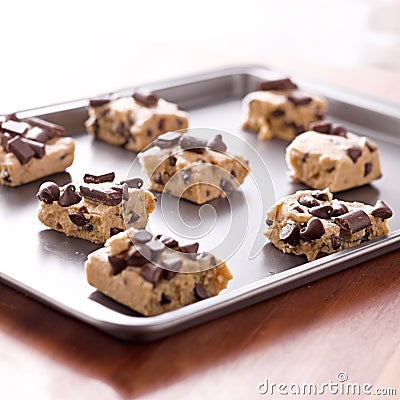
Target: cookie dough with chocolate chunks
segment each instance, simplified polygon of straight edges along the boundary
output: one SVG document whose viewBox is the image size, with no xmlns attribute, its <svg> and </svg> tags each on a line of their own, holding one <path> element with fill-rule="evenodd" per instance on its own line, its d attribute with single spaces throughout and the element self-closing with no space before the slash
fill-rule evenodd
<svg viewBox="0 0 400 400">
<path fill-rule="evenodd" d="M 329 187 L 331 192 L 337 192 L 365 185 L 381 177 L 381 172 L 378 148 L 373 141 L 365 137 L 361 137 L 349 132 L 342 126 L 326 121 L 321 121 L 310 126 L 311 131 L 304 133 L 295 139 L 286 149 L 286 162 L 289 168 L 289 175 L 296 182 L 301 182 L 311 188 L 322 189 Z"/>
<path fill-rule="evenodd" d="M 64 171 L 68 167 L 72 164 L 74 157 L 75 142 L 70 138 L 65 136 L 64 128 L 46 121 L 36 118 L 30 118 L 22 120 L 17 118 L 15 114 L 0 117 L 0 184 L 7 186 L 14 187 L 28 183 L 40 178 Z"/>
<path fill-rule="evenodd" d="M 121 146 L 129 150 L 137 152 L 143 149 L 160 135 L 169 131 L 184 129 L 188 127 L 188 120 L 187 113 L 178 109 L 177 105 L 160 98 L 153 93 L 141 92 L 135 92 L 132 96 L 117 98 L 100 98 L 90 100 L 88 109 L 89 117 L 85 124 L 87 131 L 95 138 L 117 146 Z"/>
<path fill-rule="evenodd" d="M 142 189 L 143 181 L 139 178 L 129 180 L 118 183 L 114 181 L 115 177 L 114 172 L 98 176 L 86 174 L 83 181 L 80 185 L 69 184 L 59 188 L 54 182 L 46 182 L 40 186 L 37 196 L 40 201 L 38 217 L 41 222 L 52 229 L 62 232 L 66 235 L 82 238 L 97 243 L 103 243 L 110 237 L 132 226 L 136 228 L 143 228 L 147 225 L 148 215 L 155 209 L 155 199 L 151 193 Z"/>
<path fill-rule="evenodd" d="M 104 247 L 90 254 L 85 264 L 87 281 L 98 290 L 118 302 L 146 316 L 152 316 L 176 309 L 218 294 L 227 287 L 232 275 L 226 264 L 207 252 L 198 253 L 198 243 L 182 246 L 174 239 L 159 235 L 155 237 L 148 231 L 131 228 L 114 236 L 107 241 Z"/>
<path fill-rule="evenodd" d="M 203 204 L 216 198 L 224 198 L 242 184 L 249 171 L 248 161 L 240 156 L 233 156 L 226 152 L 227 148 L 221 135 L 217 135 L 209 141 L 186 134 L 174 133 L 164 134 L 155 142 L 155 146 L 138 155 L 143 169 L 150 178 L 150 189 L 160 192 L 166 191 L 172 195 L 191 201 L 198 204 Z"/>
<path fill-rule="evenodd" d="M 387 219 L 391 217 L 393 213 L 388 205 L 379 199 L 374 206 L 357 202 L 346 202 L 333 199 L 332 193 L 327 189 L 322 191 L 316 190 L 299 191 L 280 200 L 267 213 L 267 227 L 265 235 L 276 247 L 284 252 L 299 255 L 305 255 L 309 261 L 331 254 L 344 249 L 356 246 L 366 241 L 388 234 L 389 230 Z"/>
</svg>

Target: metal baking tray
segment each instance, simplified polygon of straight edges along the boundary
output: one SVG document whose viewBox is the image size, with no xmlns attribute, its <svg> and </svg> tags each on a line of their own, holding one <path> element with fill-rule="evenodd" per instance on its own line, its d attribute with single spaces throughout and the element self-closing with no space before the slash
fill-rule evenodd
<svg viewBox="0 0 400 400">
<path fill-rule="evenodd" d="M 302 88 L 321 94 L 328 100 L 329 117 L 344 124 L 353 132 L 371 137 L 378 143 L 380 149 L 383 177 L 372 184 L 338 194 L 338 198 L 351 201 L 355 200 L 373 204 L 380 197 L 394 208 L 394 216 L 389 222 L 392 232 L 387 236 L 312 262 L 306 262 L 305 258 L 283 254 L 268 242 L 256 257 L 250 258 L 250 249 L 254 241 L 265 241 L 259 229 L 263 223 L 266 211 L 262 206 L 249 208 L 249 225 L 240 247 L 227 262 L 234 275 L 227 289 L 217 296 L 155 317 L 143 317 L 100 294 L 85 281 L 84 263 L 88 254 L 100 246 L 79 239 L 67 237 L 60 233 L 46 229 L 36 218 L 38 202 L 35 196 L 39 185 L 48 179 L 42 179 L 18 188 L 0 187 L 0 241 L 1 245 L 0 278 L 6 284 L 58 310 L 81 320 L 119 338 L 140 341 L 154 340 L 211 320 L 388 252 L 400 247 L 400 214 L 394 185 L 398 182 L 398 157 L 400 150 L 400 108 L 380 101 L 293 77 Z M 244 95 L 256 88 L 257 82 L 282 75 L 259 66 L 245 66 L 225 69 L 145 86 L 190 112 L 190 127 L 214 128 L 229 132 L 243 139 L 258 151 L 268 168 L 274 185 L 276 199 L 304 187 L 293 183 L 287 178 L 284 158 L 286 143 L 279 140 L 260 142 L 254 133 L 241 130 L 242 109 L 241 100 Z M 87 99 L 20 112 L 19 117 L 38 116 L 66 127 L 67 132 L 75 138 L 77 146 L 75 162 L 66 172 L 50 177 L 60 185 L 81 179 L 85 172 L 98 173 L 114 170 L 118 176 L 125 177 L 136 155 L 126 150 L 93 140 L 85 131 L 83 123 L 86 118 Z M 190 218 L 199 219 L 199 206 L 183 201 L 181 211 Z M 218 213 L 225 214 L 226 204 L 223 200 L 212 203 Z M 252 197 L 251 182 L 248 178 L 243 186 L 243 192 Z M 239 203 L 232 211 L 235 218 L 239 218 L 244 205 Z M 158 211 L 151 215 L 152 229 L 161 217 Z M 117 91 L 121 94 L 131 94 L 134 88 Z"/>
</svg>

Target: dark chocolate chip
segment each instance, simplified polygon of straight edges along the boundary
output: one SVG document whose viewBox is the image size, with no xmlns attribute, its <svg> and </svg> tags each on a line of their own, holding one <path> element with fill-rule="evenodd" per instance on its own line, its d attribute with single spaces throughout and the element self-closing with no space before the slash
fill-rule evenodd
<svg viewBox="0 0 400 400">
<path fill-rule="evenodd" d="M 91 200 L 97 202 L 112 206 L 119 205 L 122 201 L 122 194 L 118 191 L 111 189 L 107 187 L 97 187 L 96 189 L 82 185 L 81 184 L 80 189 L 81 194 L 86 198 Z"/>
<path fill-rule="evenodd" d="M 143 243 L 149 242 L 153 237 L 153 235 L 148 231 L 144 229 L 141 229 L 136 232 L 135 232 L 133 236 L 134 242 Z"/>
<path fill-rule="evenodd" d="M 305 127 L 302 125 L 295 125 L 294 128 L 294 134 L 297 136 L 305 132 Z"/>
<path fill-rule="evenodd" d="M 273 90 L 280 91 L 295 90 L 299 87 L 288 78 L 282 78 L 284 79 L 270 80 L 264 81 L 259 83 L 259 89 L 262 90 Z"/>
<path fill-rule="evenodd" d="M 129 188 L 133 188 L 140 189 L 143 187 L 144 183 L 143 179 L 139 178 L 133 178 L 131 179 L 126 180 L 119 182 L 122 184 L 126 183 L 127 184 Z"/>
<path fill-rule="evenodd" d="M 147 265 L 143 266 L 140 272 L 140 275 L 147 281 L 153 284 L 153 286 L 156 286 L 157 284 L 161 279 L 163 270 L 160 268 L 156 266 L 152 265 Z"/>
<path fill-rule="evenodd" d="M 127 264 L 127 263 L 124 258 L 122 258 L 115 256 L 108 256 L 108 260 L 112 268 L 113 275 L 116 275 L 123 271 L 126 268 Z"/>
<path fill-rule="evenodd" d="M 140 215 L 134 212 L 132 212 L 130 218 L 128 222 L 128 224 L 133 224 L 140 219 Z"/>
<path fill-rule="evenodd" d="M 29 125 L 25 122 L 12 120 L 8 120 L 1 123 L 1 129 L 8 132 L 19 135 L 23 135 L 29 128 Z"/>
<path fill-rule="evenodd" d="M 277 118 L 281 117 L 285 115 L 285 111 L 281 109 L 275 109 L 277 110 L 273 110 L 270 114 L 271 117 L 273 118 Z"/>
<path fill-rule="evenodd" d="M 312 193 L 312 196 L 316 199 L 322 201 L 328 201 L 329 199 L 329 198 L 328 194 L 322 191 L 317 191 L 319 192 Z"/>
<path fill-rule="evenodd" d="M 176 272 L 178 272 L 182 266 L 183 262 L 180 258 L 170 258 L 172 259 L 163 260 L 161 264 L 162 267 L 165 268 L 164 274 L 163 274 L 165 279 L 169 280 L 176 275 Z M 168 274 L 171 273 L 173 274 Z"/>
<path fill-rule="evenodd" d="M 328 205 L 323 205 L 319 206 L 313 207 L 309 209 L 309 213 L 314 216 L 323 219 L 330 219 L 333 210 L 332 206 Z"/>
<path fill-rule="evenodd" d="M 152 240 L 152 241 L 146 243 L 146 246 L 150 249 L 151 253 L 151 260 L 154 260 L 158 258 L 162 253 L 165 249 L 165 247 L 160 241 L 156 240 Z"/>
<path fill-rule="evenodd" d="M 83 226 L 87 224 L 88 222 L 88 220 L 87 220 L 82 212 L 74 212 L 70 214 L 69 213 L 69 218 L 71 221 L 73 223 L 78 226 Z"/>
<path fill-rule="evenodd" d="M 29 162 L 35 155 L 35 153 L 33 149 L 26 143 L 22 140 L 20 136 L 15 136 L 15 137 L 9 140 L 7 144 L 7 146 L 8 150 L 14 154 L 20 162 L 21 164 L 25 164 Z"/>
<path fill-rule="evenodd" d="M 367 147 L 371 153 L 377 150 L 377 146 L 373 143 L 371 141 L 367 140 L 365 143 Z"/>
<path fill-rule="evenodd" d="M 193 243 L 181 246 L 180 245 L 178 250 L 183 253 L 192 254 L 196 254 L 198 251 L 199 245 L 198 241 Z"/>
<path fill-rule="evenodd" d="M 170 132 L 157 138 L 155 145 L 161 148 L 170 148 L 177 145 L 178 144 L 180 140 L 182 135 L 178 133 L 174 132 Z"/>
<path fill-rule="evenodd" d="M 162 175 L 160 172 L 157 172 L 153 177 L 153 181 L 158 184 L 162 185 L 163 184 Z"/>
<path fill-rule="evenodd" d="M 371 173 L 372 169 L 372 165 L 374 165 L 370 162 L 366 162 L 368 163 L 365 163 L 364 168 L 364 177 Z"/>
<path fill-rule="evenodd" d="M 265 220 L 267 226 L 272 226 L 273 224 L 273 220 L 269 219 L 271 218 L 266 218 L 266 222 Z"/>
<path fill-rule="evenodd" d="M 312 102 L 312 97 L 309 96 L 298 92 L 293 92 L 288 95 L 288 100 L 296 106 L 299 106 L 306 105 Z"/>
<path fill-rule="evenodd" d="M 158 129 L 161 131 L 165 130 L 164 129 L 165 124 L 165 120 L 164 118 L 160 118 L 159 122 L 158 123 Z"/>
<path fill-rule="evenodd" d="M 336 217 L 347 213 L 348 211 L 348 209 L 345 204 L 341 203 L 335 203 L 337 202 L 333 203 L 332 204 L 332 208 L 333 210 L 331 214 L 331 217 Z"/>
<path fill-rule="evenodd" d="M 45 130 L 50 137 L 51 138 L 57 137 L 61 137 L 65 136 L 65 131 L 63 127 L 59 125 L 49 122 L 39 118 L 33 117 L 29 118 L 28 117 L 25 121 L 29 123 L 30 125 L 34 126 L 39 127 Z"/>
<path fill-rule="evenodd" d="M 393 213 L 389 206 L 383 201 L 382 200 L 378 200 L 375 205 L 372 211 L 371 210 L 371 215 L 377 218 L 387 219 L 392 217 Z"/>
<path fill-rule="evenodd" d="M 207 141 L 204 139 L 199 138 L 188 135 L 183 135 L 180 141 L 180 145 L 182 149 L 200 154 L 204 153 L 205 149 L 207 146 Z"/>
<path fill-rule="evenodd" d="M 223 141 L 222 136 L 221 134 L 217 134 L 213 139 L 208 142 L 208 144 L 207 144 L 210 149 L 222 152 L 224 152 L 227 150 L 227 146 L 226 145 Z"/>
<path fill-rule="evenodd" d="M 323 224 L 319 218 L 313 217 L 308 222 L 306 226 L 300 230 L 300 238 L 306 241 L 310 241 L 318 239 L 322 237 L 325 232 L 325 230 Z"/>
<path fill-rule="evenodd" d="M 76 194 L 76 189 L 74 185 L 70 184 L 65 187 L 65 188 L 63 192 L 60 196 L 58 202 L 59 205 L 63 207 L 68 207 L 81 201 L 81 197 L 77 192 Z"/>
<path fill-rule="evenodd" d="M 89 105 L 92 107 L 100 107 L 109 103 L 110 103 L 111 100 L 108 98 L 94 98 L 89 100 Z"/>
<path fill-rule="evenodd" d="M 25 143 L 34 151 L 35 155 L 35 157 L 40 159 L 44 157 L 45 153 L 45 146 L 43 143 L 37 142 L 33 140 L 29 139 L 25 137 L 22 137 L 21 140 Z"/>
<path fill-rule="evenodd" d="M 175 166 L 177 161 L 177 158 L 176 157 L 171 155 L 168 159 L 169 159 L 169 165 L 171 166 Z"/>
<path fill-rule="evenodd" d="M 328 253 L 320 251 L 316 254 L 316 255 L 315 259 L 319 259 L 324 257 L 328 255 Z"/>
<path fill-rule="evenodd" d="M 339 124 L 335 124 L 337 123 L 333 124 L 332 124 L 329 134 L 338 136 L 347 137 L 347 132 L 346 128 Z"/>
<path fill-rule="evenodd" d="M 194 292 L 195 296 L 198 301 L 208 298 L 209 296 L 203 284 L 201 283 L 196 283 L 194 287 Z"/>
<path fill-rule="evenodd" d="M 343 229 L 351 233 L 352 234 L 362 230 L 372 225 L 369 217 L 364 211 L 360 209 L 355 210 L 351 211 L 338 217 L 333 218 L 333 221 Z"/>
<path fill-rule="evenodd" d="M 161 241 L 166 247 L 170 248 L 174 248 L 179 246 L 179 244 L 176 240 L 165 235 L 158 235 L 157 234 L 156 239 Z"/>
<path fill-rule="evenodd" d="M 89 174 L 85 174 L 83 179 L 85 183 L 92 184 L 92 183 L 97 184 L 106 182 L 110 182 L 114 181 L 115 177 L 115 173 L 114 172 L 110 172 L 102 175 L 97 176 Z"/>
<path fill-rule="evenodd" d="M 297 206 L 293 207 L 293 210 L 298 212 L 299 213 L 304 213 L 304 211 L 300 206 Z"/>
<path fill-rule="evenodd" d="M 192 172 L 190 168 L 187 168 L 181 171 L 181 176 L 184 183 L 187 184 L 189 181 L 192 175 Z"/>
<path fill-rule="evenodd" d="M 333 234 L 331 234 L 330 238 L 333 250 L 337 250 L 341 245 L 341 241 L 339 237 Z"/>
<path fill-rule="evenodd" d="M 227 194 L 231 193 L 234 189 L 234 187 L 230 181 L 225 179 L 221 179 L 220 184 L 221 189 Z"/>
<path fill-rule="evenodd" d="M 110 228 L 110 237 L 115 235 L 119 233 L 124 231 L 123 229 L 119 228 L 112 227 L 114 228 Z"/>
<path fill-rule="evenodd" d="M 151 129 L 147 129 L 146 132 L 148 137 L 152 137 L 153 135 L 153 133 Z"/>
<path fill-rule="evenodd" d="M 162 305 L 170 304 L 171 303 L 171 299 L 164 293 L 162 293 L 160 303 Z"/>
<path fill-rule="evenodd" d="M 125 259 L 128 265 L 133 266 L 141 267 L 147 263 L 151 260 L 151 251 L 145 246 L 131 246 L 125 254 Z"/>
<path fill-rule="evenodd" d="M 326 170 L 327 173 L 331 173 L 337 168 L 334 166 L 332 166 L 327 169 Z"/>
<path fill-rule="evenodd" d="M 300 230 L 298 226 L 290 223 L 287 223 L 281 230 L 279 234 L 279 239 L 283 242 L 290 245 L 294 246 L 298 244 L 299 242 L 299 236 Z"/>
<path fill-rule="evenodd" d="M 356 163 L 357 159 L 361 156 L 362 152 L 361 148 L 358 147 L 358 146 L 354 146 L 349 148 L 346 150 L 347 155 L 352 159 L 353 163 Z"/>
<path fill-rule="evenodd" d="M 37 194 L 38 199 L 43 202 L 47 204 L 52 204 L 54 200 L 55 201 L 58 201 L 60 196 L 60 190 L 58 186 L 58 185 L 53 182 L 46 182 L 41 185 Z"/>
<path fill-rule="evenodd" d="M 122 196 L 123 200 L 128 201 L 129 199 L 129 188 L 127 184 L 125 183 L 123 183 L 122 186 Z"/>
<path fill-rule="evenodd" d="M 155 94 L 142 91 L 144 92 L 135 92 L 132 96 L 136 102 L 146 107 L 154 107 L 158 104 L 159 98 Z"/>
<path fill-rule="evenodd" d="M 300 205 L 302 205 L 308 207 L 308 208 L 318 206 L 319 204 L 319 203 L 316 199 L 311 196 L 307 195 L 304 195 L 300 197 L 298 201 Z"/>
<path fill-rule="evenodd" d="M 37 126 L 34 126 L 29 130 L 25 136 L 26 138 L 42 143 L 46 143 L 51 137 L 46 130 Z"/>
<path fill-rule="evenodd" d="M 1 145 L 7 153 L 8 151 L 9 153 L 8 144 L 8 143 L 14 136 L 7 132 L 3 132 L 1 136 Z"/>
<path fill-rule="evenodd" d="M 309 129 L 316 132 L 325 134 L 329 134 L 332 124 L 330 121 L 316 121 L 318 122 L 314 122 L 309 125 Z"/>
</svg>

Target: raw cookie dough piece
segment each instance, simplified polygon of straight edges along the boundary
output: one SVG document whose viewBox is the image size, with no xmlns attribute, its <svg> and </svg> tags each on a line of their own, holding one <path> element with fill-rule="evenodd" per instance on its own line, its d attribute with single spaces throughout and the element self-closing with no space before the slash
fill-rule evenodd
<svg viewBox="0 0 400 400">
<path fill-rule="evenodd" d="M 248 161 L 240 156 L 233 156 L 226 152 L 226 146 L 219 134 L 207 143 L 207 140 L 188 135 L 182 135 L 176 132 L 163 135 L 155 142 L 155 146 L 139 155 L 140 164 L 150 178 L 150 189 L 160 192 L 166 191 L 174 196 L 186 199 L 198 204 L 202 204 L 219 197 L 223 198 L 242 184 L 249 171 Z"/>
<path fill-rule="evenodd" d="M 169 131 L 173 131 L 188 128 L 188 122 L 187 113 L 178 109 L 177 105 L 166 101 L 150 93 L 142 93 L 136 92 L 132 96 L 113 99 L 109 98 L 101 99 L 94 99 L 90 100 L 89 109 L 89 118 L 85 123 L 88 132 L 96 138 L 117 146 L 121 146 L 133 151 L 138 152 L 145 148 L 149 144 L 160 135 Z"/>
<path fill-rule="evenodd" d="M 347 131 L 342 126 L 326 121 L 321 121 L 310 126 L 313 131 L 306 132 L 295 139 L 286 149 L 286 161 L 290 170 L 289 175 L 294 181 L 303 183 L 311 188 L 322 189 L 329 187 L 331 192 L 337 192 L 364 185 L 381 177 L 379 154 L 376 144 L 365 137 L 360 137 Z"/>
<path fill-rule="evenodd" d="M 63 127 L 51 123 L 37 118 L 29 118 L 21 120 L 14 114 L 0 117 L 0 184 L 7 186 L 15 187 L 27 183 L 31 182 L 37 179 L 63 171 L 72 164 L 74 157 L 75 142 L 69 137 L 64 137 L 65 132 Z"/>
<path fill-rule="evenodd" d="M 90 254 L 85 264 L 87 281 L 101 292 L 119 302 L 146 316 L 152 316 L 176 309 L 217 294 L 226 287 L 232 275 L 225 263 L 218 260 L 210 253 L 198 253 L 198 242 L 181 247 L 176 240 L 161 235 L 154 237 L 149 231 L 130 229 L 114 236 L 107 241 L 104 247 Z"/>
<path fill-rule="evenodd" d="M 321 119 L 324 117 L 326 109 L 325 101 L 320 97 L 299 91 L 297 85 L 293 83 L 289 78 L 267 81 L 259 83 L 259 90 L 248 94 L 243 100 L 245 119 L 243 123 L 243 128 L 257 132 L 259 138 L 265 140 L 275 137 L 290 141 L 300 134 L 305 132 L 310 123 Z"/>
<path fill-rule="evenodd" d="M 86 174 L 83 183 L 79 186 L 69 184 L 59 188 L 54 182 L 47 182 L 42 184 L 37 195 L 40 201 L 38 217 L 41 222 L 52 229 L 62 232 L 67 235 L 82 238 L 97 243 L 103 243 L 111 236 L 124 230 L 128 227 L 142 228 L 147 225 L 148 215 L 155 209 L 155 199 L 151 193 L 142 189 L 143 181 L 139 178 L 134 178 L 120 183 L 114 182 L 115 176 L 114 172 L 98 176 Z"/>
<path fill-rule="evenodd" d="M 366 241 L 385 235 L 389 232 L 387 221 L 392 215 L 392 211 L 381 199 L 373 206 L 357 202 L 346 202 L 333 199 L 329 189 L 321 191 L 313 191 L 309 190 L 299 191 L 278 201 L 267 214 L 267 227 L 265 235 L 275 246 L 284 252 L 299 255 L 306 255 L 307 259 L 310 261 L 347 248 L 356 246 Z"/>
</svg>

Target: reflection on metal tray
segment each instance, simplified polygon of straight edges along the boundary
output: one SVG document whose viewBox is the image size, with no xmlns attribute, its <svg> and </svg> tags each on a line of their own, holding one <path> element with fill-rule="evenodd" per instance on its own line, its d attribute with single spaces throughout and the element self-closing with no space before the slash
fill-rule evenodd
<svg viewBox="0 0 400 400">
<path fill-rule="evenodd" d="M 267 243 L 257 257 L 249 259 L 249 249 L 259 222 L 264 220 L 264 209 L 249 209 L 251 225 L 241 247 L 227 262 L 235 276 L 228 288 L 218 296 L 154 317 L 142 317 L 98 293 L 85 282 L 84 265 L 87 255 L 100 246 L 79 239 L 67 237 L 60 233 L 45 229 L 36 218 L 38 203 L 35 197 L 39 185 L 47 179 L 42 179 L 19 188 L 0 188 L 0 208 L 2 255 L 0 275 L 2 281 L 55 308 L 121 338 L 147 341 L 162 337 L 221 316 L 309 282 L 349 267 L 400 247 L 400 214 L 393 184 L 398 181 L 397 170 L 400 147 L 400 108 L 295 78 L 302 88 L 316 92 L 327 98 L 330 118 L 341 122 L 354 132 L 372 137 L 378 143 L 381 155 L 383 178 L 370 185 L 340 193 L 337 197 L 349 201 L 360 201 L 372 204 L 380 197 L 394 208 L 394 217 L 390 220 L 391 234 L 387 236 L 312 262 L 305 262 L 304 258 L 284 254 Z M 230 132 L 240 137 L 257 149 L 268 166 L 274 185 L 276 198 L 292 193 L 303 186 L 289 182 L 284 157 L 286 143 L 279 140 L 259 142 L 255 134 L 241 130 L 242 109 L 240 100 L 248 92 L 255 89 L 258 81 L 280 75 L 263 68 L 248 66 L 217 71 L 180 79 L 148 85 L 148 88 L 189 111 L 191 127 L 208 127 Z M 101 164 L 101 171 L 113 170 L 120 176 L 125 177 L 136 154 L 93 140 L 84 132 L 87 99 L 21 112 L 20 117 L 36 115 L 63 125 L 69 134 L 74 135 L 77 145 L 75 162 L 68 172 L 50 177 L 59 184 L 80 179 L 85 172 L 96 173 Z M 183 201 L 182 212 L 199 219 L 199 207 Z M 157 227 L 158 215 L 156 211 L 151 217 L 152 228 Z M 246 180 L 243 189 L 246 195 L 253 196 Z M 119 92 L 128 94 L 132 92 L 131 88 Z M 224 206 L 214 205 L 217 211 Z"/>
</svg>

